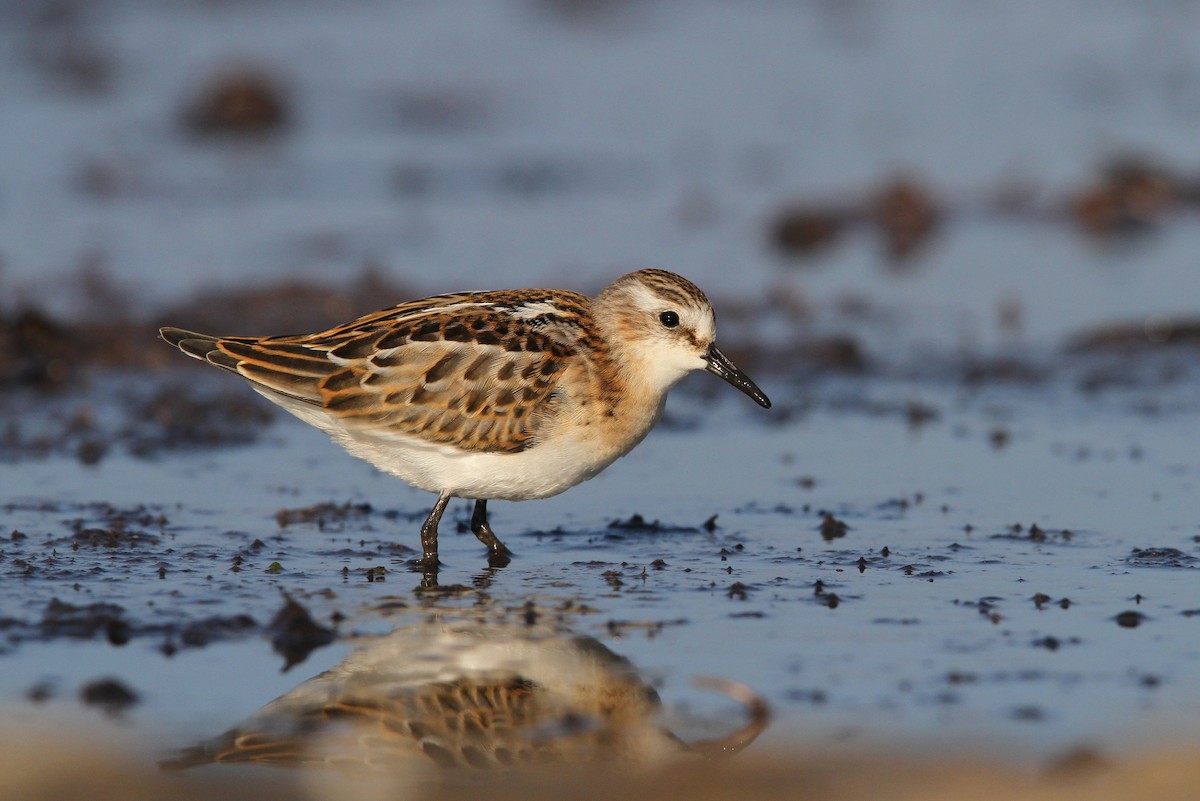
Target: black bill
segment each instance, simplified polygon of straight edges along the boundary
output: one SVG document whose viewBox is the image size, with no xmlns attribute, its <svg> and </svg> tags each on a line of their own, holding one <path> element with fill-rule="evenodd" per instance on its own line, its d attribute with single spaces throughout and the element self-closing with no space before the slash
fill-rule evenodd
<svg viewBox="0 0 1200 801">
<path fill-rule="evenodd" d="M 756 403 L 765 408 L 771 408 L 771 402 L 755 383 L 718 349 L 714 343 L 709 348 L 704 358 L 708 365 L 706 370 L 721 378 L 751 397 Z"/>
</svg>

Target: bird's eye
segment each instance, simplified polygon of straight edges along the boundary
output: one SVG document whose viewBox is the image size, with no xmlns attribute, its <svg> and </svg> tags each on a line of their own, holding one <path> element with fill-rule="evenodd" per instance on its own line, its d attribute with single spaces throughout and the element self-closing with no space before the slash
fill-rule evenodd
<svg viewBox="0 0 1200 801">
<path fill-rule="evenodd" d="M 680 322 L 678 314 L 674 311 L 664 311 L 659 316 L 660 321 L 666 328 L 675 328 Z"/>
</svg>

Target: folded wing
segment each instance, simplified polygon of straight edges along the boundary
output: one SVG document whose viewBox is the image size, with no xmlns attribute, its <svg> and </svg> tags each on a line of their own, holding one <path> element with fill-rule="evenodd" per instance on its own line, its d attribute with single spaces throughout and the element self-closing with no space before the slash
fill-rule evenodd
<svg viewBox="0 0 1200 801">
<path fill-rule="evenodd" d="M 530 315 L 529 304 L 514 307 L 505 303 L 505 292 L 442 296 L 395 307 L 318 334 L 264 338 L 213 337 L 172 328 L 162 329 L 161 337 L 189 355 L 240 375 L 283 404 L 304 403 L 323 410 L 347 428 L 369 427 L 374 436 L 394 436 L 482 452 L 517 452 L 531 446 L 556 413 L 555 389 L 576 354 L 559 318 L 546 325 L 552 314 Z"/>
</svg>

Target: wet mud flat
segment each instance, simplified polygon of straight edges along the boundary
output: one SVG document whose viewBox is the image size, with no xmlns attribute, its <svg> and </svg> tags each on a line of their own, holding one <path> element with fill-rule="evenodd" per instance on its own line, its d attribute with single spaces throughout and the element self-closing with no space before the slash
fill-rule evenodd
<svg viewBox="0 0 1200 801">
<path fill-rule="evenodd" d="M 0 278 L 0 796 L 21 784 L 33 797 L 396 794 L 397 787 L 446 797 L 570 795 L 735 797 L 1192 798 L 1200 707 L 1197 476 L 1197 173 L 1194 144 L 1195 18 L 1163 4 L 1018 3 L 998 22 L 987 8 L 851 4 L 476 3 L 471 14 L 444 4 L 212 4 L 53 2 L 0 11 L 0 72 L 12 103 L 2 183 Z M 542 285 L 592 291 L 627 265 L 680 270 L 714 297 L 724 347 L 776 400 L 767 414 L 699 376 L 678 389 L 652 437 L 600 477 L 553 500 L 492 506 L 493 525 L 518 556 L 504 569 L 488 567 L 460 502 L 446 514 L 437 583 L 408 569 L 431 498 L 373 471 L 226 377 L 189 365 L 152 337 L 159 324 L 246 335 L 314 331 L 394 301 L 447 290 Z"/>
<path fill-rule="evenodd" d="M 666 419 L 645 443 L 601 477 L 546 502 L 496 505 L 493 524 L 518 555 L 507 568 L 491 568 L 467 528 L 469 504 L 448 511 L 441 573 L 435 585 L 408 567 L 431 498 L 352 460 L 318 433 L 188 365 L 160 368 L 149 355 L 55 384 L 13 380 L 3 397 L 7 443 L 0 471 L 0 655 L 6 732 L 84 730 L 125 743 L 114 758 L 141 771 L 159 760 L 192 762 L 168 780 L 201 793 L 239 766 L 204 767 L 224 753 L 220 738 L 301 697 L 301 709 L 261 729 L 255 759 L 303 753 L 328 760 L 329 732 L 366 721 L 393 734 L 383 752 L 427 779 L 452 762 L 484 774 L 527 758 L 495 737 L 447 748 L 445 735 L 428 749 L 428 728 L 413 710 L 434 704 L 527 711 L 530 727 L 509 736 L 572 760 L 669 772 L 701 743 L 736 742 L 730 782 L 775 775 L 854 797 L 823 759 L 885 754 L 916 787 L 946 776 L 926 762 L 931 753 L 965 760 L 950 772 L 977 796 L 1036 777 L 1075 777 L 1063 785 L 1029 789 L 1068 796 L 1103 775 L 1122 788 L 1151 764 L 1185 774 L 1188 762 L 1163 755 L 1192 745 L 1200 705 L 1197 480 L 1190 435 L 1200 414 L 1194 345 L 1185 337 L 1155 345 L 1114 325 L 1073 338 L 1065 347 L 985 359 L 949 356 L 904 363 L 867 360 L 850 366 L 821 359 L 819 346 L 785 354 L 752 337 L 739 345 L 777 404 L 769 415 L 689 380 L 672 396 Z M 458 667 L 463 649 L 453 643 L 423 655 L 421 680 L 393 676 L 380 699 L 347 678 L 379 642 L 464 627 L 489 634 L 497 626 L 516 631 L 517 650 L 571 642 L 567 676 L 600 668 L 589 687 L 614 683 L 633 706 L 541 701 L 555 678 L 527 674 L 543 657 L 509 656 L 483 673 Z M 974 762 L 1020 766 L 1019 778 L 971 769 Z M 338 760 L 374 764 L 382 757 L 349 752 L 339 740 Z M 516 774 L 515 781 L 554 782 L 552 773 Z M 794 767 L 793 754 L 836 755 Z M 294 780 L 265 779 L 282 793 Z"/>
</svg>

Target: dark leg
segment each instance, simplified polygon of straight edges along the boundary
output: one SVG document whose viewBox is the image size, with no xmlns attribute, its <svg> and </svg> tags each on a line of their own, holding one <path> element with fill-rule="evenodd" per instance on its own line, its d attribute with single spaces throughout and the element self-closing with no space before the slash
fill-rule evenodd
<svg viewBox="0 0 1200 801">
<path fill-rule="evenodd" d="M 436 571 L 439 562 L 438 557 L 438 525 L 451 496 L 448 492 L 443 492 L 439 497 L 428 517 L 421 527 L 421 540 L 423 555 L 418 564 L 425 569 Z"/>
<path fill-rule="evenodd" d="M 471 520 L 471 531 L 489 550 L 489 562 L 494 566 L 502 567 L 507 565 L 512 552 L 496 537 L 487 520 L 486 499 L 481 499 L 476 501 Z"/>
</svg>

